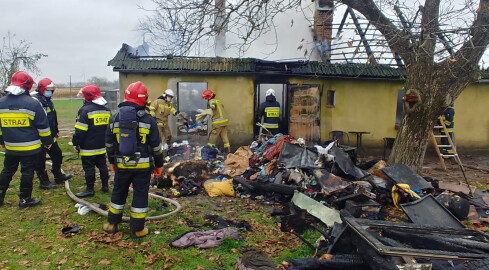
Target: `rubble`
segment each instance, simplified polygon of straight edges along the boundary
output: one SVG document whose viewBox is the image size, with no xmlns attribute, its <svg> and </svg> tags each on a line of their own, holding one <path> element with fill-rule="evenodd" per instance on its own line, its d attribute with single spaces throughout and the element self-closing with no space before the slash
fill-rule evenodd
<svg viewBox="0 0 489 270">
<path fill-rule="evenodd" d="M 194 147 L 187 144 L 175 144 L 167 151 L 175 154 L 165 164 L 161 177 L 151 182 L 159 187 L 171 187 L 179 192 L 179 197 L 197 194 L 191 191 L 204 188 L 209 196 L 235 196 L 260 200 L 277 206 L 270 214 L 280 216 L 281 231 L 293 233 L 315 252 L 314 258 L 295 258 L 282 263 L 281 269 L 460 269 L 469 262 L 489 258 L 489 236 L 484 233 L 466 228 L 461 221 L 467 218 L 471 223 L 489 222 L 489 193 L 473 189 L 471 198 L 468 186 L 446 183 L 419 175 L 406 165 L 399 164 L 391 166 L 382 160 L 364 160 L 358 165 L 356 148 L 331 142 L 306 148 L 302 139 L 299 143 L 288 135 L 278 134 L 264 142 L 256 141 L 247 146 L 239 147 L 235 153 L 224 155 L 213 147 Z M 315 243 L 311 243 L 301 235 L 308 229 L 316 230 L 322 235 Z M 211 184 L 226 185 L 225 192 L 217 193 L 207 188 Z"/>
</svg>

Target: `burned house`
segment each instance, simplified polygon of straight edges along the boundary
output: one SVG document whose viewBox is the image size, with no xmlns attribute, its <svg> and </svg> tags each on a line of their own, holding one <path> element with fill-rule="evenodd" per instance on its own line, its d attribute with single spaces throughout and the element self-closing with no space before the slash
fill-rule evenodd
<svg viewBox="0 0 489 270">
<path fill-rule="evenodd" d="M 177 94 L 175 104 L 179 111 L 192 115 L 199 109 L 205 109 L 206 103 L 200 96 L 205 89 L 212 89 L 223 103 L 230 122 L 229 129 L 231 144 L 235 146 L 247 144 L 258 133 L 256 112 L 260 103 L 265 99 L 266 89 L 273 88 L 281 105 L 281 131 L 297 138 L 301 137 L 310 142 L 323 142 L 331 138 L 334 131 L 341 131 L 347 144 L 356 145 L 356 134 L 351 132 L 367 132 L 362 138 L 364 146 L 372 148 L 382 148 L 384 137 L 395 137 L 402 113 L 403 81 L 405 70 L 381 65 L 349 64 L 337 64 L 313 61 L 291 61 L 287 62 L 269 61 L 252 58 L 189 57 L 149 56 L 137 56 L 132 53 L 129 45 L 123 43 L 122 47 L 108 64 L 115 72 L 119 72 L 120 89 L 124 89 L 134 81 L 142 81 L 148 88 L 151 100 L 155 99 L 167 88 L 173 89 Z M 489 100 L 488 81 L 483 79 L 467 88 L 455 102 L 457 145 L 467 149 L 484 149 L 489 143 L 489 117 L 485 111 L 484 101 Z M 172 121 L 174 136 L 185 136 L 176 127 L 176 121 Z"/>
</svg>

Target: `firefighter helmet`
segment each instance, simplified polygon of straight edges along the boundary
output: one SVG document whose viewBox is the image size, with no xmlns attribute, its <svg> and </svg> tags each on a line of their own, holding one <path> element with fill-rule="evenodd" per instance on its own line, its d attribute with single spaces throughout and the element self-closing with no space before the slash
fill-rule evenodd
<svg viewBox="0 0 489 270">
<path fill-rule="evenodd" d="M 38 92 L 42 95 L 44 95 L 45 91 L 54 91 L 56 87 L 52 80 L 48 78 L 43 78 L 45 79 L 40 80 L 37 85 L 37 92 Z"/>
<path fill-rule="evenodd" d="M 202 98 L 208 100 L 209 100 L 213 97 L 214 93 L 210 90 L 205 90 L 202 95 Z"/>
<path fill-rule="evenodd" d="M 266 96 L 272 95 L 275 96 L 275 90 L 273 89 L 268 89 L 266 92 Z"/>
<path fill-rule="evenodd" d="M 81 97 L 82 96 L 83 96 L 85 101 L 88 102 L 92 102 L 100 105 L 104 105 L 108 103 L 107 102 L 103 97 L 101 93 L 100 89 L 97 85 L 93 84 L 88 84 L 81 88 L 77 96 Z"/>
<path fill-rule="evenodd" d="M 32 88 L 34 81 L 32 77 L 27 73 L 23 71 L 18 71 L 14 73 L 11 79 L 11 85 L 18 86 L 27 91 L 28 91 Z"/>
<path fill-rule="evenodd" d="M 124 101 L 132 102 L 135 103 L 140 106 L 145 106 L 148 95 L 146 86 L 142 83 L 142 82 L 138 81 L 137 82 L 131 83 L 127 88 L 124 93 Z"/>
<path fill-rule="evenodd" d="M 174 93 L 172 89 L 168 89 L 164 91 L 164 96 L 167 97 L 167 96 L 174 97 Z"/>
</svg>

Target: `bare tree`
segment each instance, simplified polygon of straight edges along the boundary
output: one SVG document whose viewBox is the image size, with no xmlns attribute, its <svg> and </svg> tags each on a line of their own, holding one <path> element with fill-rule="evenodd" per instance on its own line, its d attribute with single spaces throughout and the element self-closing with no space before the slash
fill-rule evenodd
<svg viewBox="0 0 489 270">
<path fill-rule="evenodd" d="M 430 133 L 438 116 L 454 101 L 467 86 L 479 78 L 481 70 L 479 63 L 489 43 L 489 0 L 355 0 L 338 0 L 335 4 L 344 5 L 357 11 L 382 34 L 384 43 L 390 50 L 401 58 L 407 73 L 405 84 L 406 100 L 401 124 L 389 162 L 406 164 L 419 171 L 423 161 Z M 227 16 L 219 18 L 220 25 L 215 25 L 216 16 L 220 12 L 210 0 L 168 0 L 152 0 L 157 6 L 153 15 L 140 22 L 140 29 L 150 34 L 154 43 L 159 45 L 163 53 L 186 54 L 200 40 L 214 36 L 224 26 L 241 38 L 240 49 L 244 50 L 261 35 L 274 29 L 273 19 L 279 14 L 293 8 L 300 10 L 301 0 L 282 1 L 278 0 L 238 0 L 228 1 L 226 8 Z M 367 64 L 380 64 L 368 57 Z"/>
<path fill-rule="evenodd" d="M 223 29 L 227 29 L 227 33 L 235 35 L 240 42 L 226 45 L 228 47 L 237 47 L 241 53 L 247 50 L 251 43 L 264 34 L 275 30 L 274 19 L 277 15 L 291 9 L 300 7 L 301 0 L 247 0 L 227 1 L 224 14 L 222 8 L 222 0 L 151 0 L 157 7 L 150 11 L 151 15 L 140 21 L 138 29 L 149 35 L 151 43 L 155 44 L 158 52 L 164 54 L 186 55 L 190 52 L 201 42 L 205 44 L 212 44 L 212 39 L 217 35 L 221 34 Z"/>
<path fill-rule="evenodd" d="M 24 40 L 21 40 L 17 42 L 14 39 L 16 35 L 9 32 L 8 31 L 7 36 L 3 37 L 2 44 L 0 48 L 0 88 L 4 88 L 10 84 L 10 80 L 12 76 L 16 71 L 21 70 L 33 72 L 37 74 L 39 73 L 39 69 L 37 65 L 38 61 L 43 57 L 47 57 L 47 55 L 39 53 L 31 53 L 30 50 L 31 43 Z"/>
</svg>

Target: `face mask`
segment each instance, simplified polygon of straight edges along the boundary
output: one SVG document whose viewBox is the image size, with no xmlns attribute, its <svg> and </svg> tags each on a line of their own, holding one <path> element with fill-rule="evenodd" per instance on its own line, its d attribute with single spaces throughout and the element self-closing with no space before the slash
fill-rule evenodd
<svg viewBox="0 0 489 270">
<path fill-rule="evenodd" d="M 45 91 L 44 96 L 47 98 L 51 98 L 53 93 L 52 91 Z"/>
<path fill-rule="evenodd" d="M 166 98 L 167 102 L 170 102 L 172 99 L 172 97 L 167 96 Z"/>
</svg>

